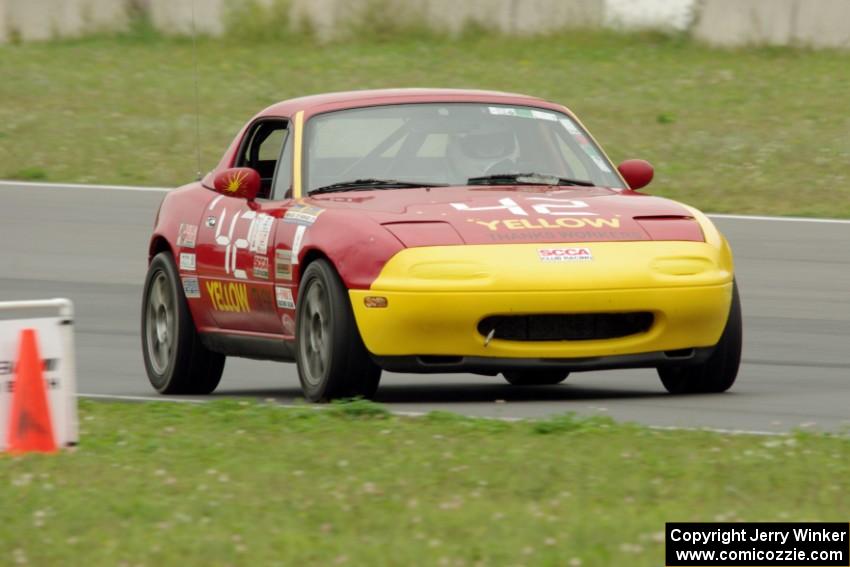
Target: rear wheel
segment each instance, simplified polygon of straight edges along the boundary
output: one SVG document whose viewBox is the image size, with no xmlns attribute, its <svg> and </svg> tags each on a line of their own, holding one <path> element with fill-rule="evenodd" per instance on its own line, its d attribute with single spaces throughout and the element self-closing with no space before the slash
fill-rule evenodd
<svg viewBox="0 0 850 567">
<path fill-rule="evenodd" d="M 300 285 L 296 316 L 297 320 L 296 331 L 297 342 L 296 359 L 299 377 L 304 394 L 307 399 L 315 402 L 348 397 L 373 397 L 379 385 L 381 370 L 371 359 L 357 328 L 346 289 L 339 277 L 329 262 L 319 259 L 311 263 L 305 271 Z"/>
<path fill-rule="evenodd" d="M 737 376 L 740 362 L 742 346 L 742 320 L 740 300 L 737 285 L 733 283 L 733 296 L 729 315 L 725 329 L 711 356 L 703 364 L 675 367 L 658 367 L 658 374 L 665 388 L 672 394 L 717 393 L 727 391 L 733 384 Z"/>
<path fill-rule="evenodd" d="M 226 356 L 207 350 L 201 342 L 190 313 L 171 253 L 163 252 L 154 257 L 150 265 L 144 286 L 142 312 L 142 341 L 144 362 L 151 385 L 161 394 L 208 394 L 214 391 L 220 381 Z"/>
<path fill-rule="evenodd" d="M 516 370 L 503 372 L 503 376 L 508 383 L 519 386 L 538 385 L 552 385 L 562 383 L 568 376 L 570 372 L 558 370 Z"/>
</svg>

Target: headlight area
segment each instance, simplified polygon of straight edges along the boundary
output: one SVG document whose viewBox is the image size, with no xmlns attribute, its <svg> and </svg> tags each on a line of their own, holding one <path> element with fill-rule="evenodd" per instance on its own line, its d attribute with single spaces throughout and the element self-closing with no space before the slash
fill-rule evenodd
<svg viewBox="0 0 850 567">
<path fill-rule="evenodd" d="M 425 221 L 421 222 L 406 222 L 386 223 L 381 225 L 397 238 L 405 247 L 410 248 L 428 246 L 460 245 L 465 243 L 461 237 L 449 223 L 437 221 Z"/>
<path fill-rule="evenodd" d="M 701 227 L 698 221 L 694 217 L 676 216 L 643 216 L 633 218 L 653 241 L 682 241 L 705 242 L 705 238 Z"/>
</svg>

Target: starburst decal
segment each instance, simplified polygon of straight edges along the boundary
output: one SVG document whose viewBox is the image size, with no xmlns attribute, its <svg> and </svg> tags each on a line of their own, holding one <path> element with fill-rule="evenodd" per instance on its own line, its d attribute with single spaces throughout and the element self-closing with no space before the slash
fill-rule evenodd
<svg viewBox="0 0 850 567">
<path fill-rule="evenodd" d="M 231 176 L 226 185 L 225 189 L 229 192 L 234 193 L 241 189 L 243 181 L 247 178 L 247 173 L 243 172 L 238 172 Z"/>
</svg>

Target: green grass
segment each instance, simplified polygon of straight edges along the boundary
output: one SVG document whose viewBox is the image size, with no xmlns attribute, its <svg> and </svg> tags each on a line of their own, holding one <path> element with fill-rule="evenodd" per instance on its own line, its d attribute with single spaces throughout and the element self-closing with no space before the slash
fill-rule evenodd
<svg viewBox="0 0 850 567">
<path fill-rule="evenodd" d="M 413 86 L 475 87 L 524 92 L 564 103 L 576 111 L 616 160 L 643 156 L 655 164 L 658 176 L 648 191 L 684 200 L 709 211 L 849 217 L 850 213 L 850 115 L 847 111 L 847 94 L 850 90 L 850 52 L 782 49 L 713 50 L 678 37 L 579 32 L 532 39 L 516 39 L 473 33 L 455 40 L 423 35 L 320 45 L 306 37 L 252 42 L 241 39 L 198 41 L 203 169 L 211 169 L 239 127 L 258 110 L 279 100 L 305 94 L 348 89 Z M 62 181 L 175 186 L 193 179 L 196 171 L 194 143 L 195 119 L 192 41 L 165 40 L 147 32 L 128 37 L 0 47 L 0 177 Z"/>
<path fill-rule="evenodd" d="M 81 445 L 59 455 L 0 456 L 0 564 L 115 566 L 120 565 L 468 565 L 662 565 L 664 521 L 846 521 L 850 502 L 850 439 L 843 437 L 801 433 L 785 437 L 732 436 L 705 432 L 653 430 L 599 418 L 559 417 L 540 422 L 479 421 L 441 412 L 418 418 L 397 417 L 365 401 L 320 411 L 306 408 L 285 409 L 252 402 L 221 401 L 203 405 L 81 402 Z"/>
</svg>

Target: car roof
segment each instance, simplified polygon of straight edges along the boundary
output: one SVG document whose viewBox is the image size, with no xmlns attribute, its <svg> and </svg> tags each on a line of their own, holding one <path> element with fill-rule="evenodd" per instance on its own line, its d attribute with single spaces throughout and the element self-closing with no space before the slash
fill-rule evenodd
<svg viewBox="0 0 850 567">
<path fill-rule="evenodd" d="M 487 90 L 455 89 L 405 88 L 401 89 L 384 89 L 337 92 L 313 95 L 286 100 L 270 106 L 259 113 L 256 117 L 275 116 L 289 117 L 300 111 L 304 111 L 309 115 L 332 110 L 389 104 L 439 102 L 473 102 L 527 105 L 562 110 L 563 107 L 536 97 L 526 95 Z"/>
</svg>

